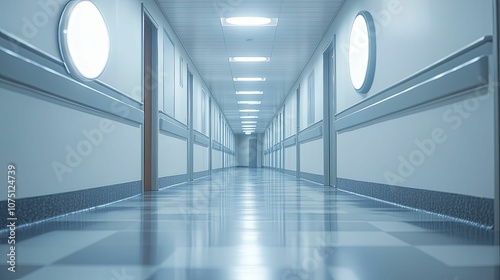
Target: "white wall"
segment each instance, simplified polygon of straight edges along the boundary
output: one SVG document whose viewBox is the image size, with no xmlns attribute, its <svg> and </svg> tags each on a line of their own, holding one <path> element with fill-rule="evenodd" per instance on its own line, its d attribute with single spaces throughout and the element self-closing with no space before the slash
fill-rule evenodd
<svg viewBox="0 0 500 280">
<path fill-rule="evenodd" d="M 141 128 L 137 125 L 127 122 L 120 121 L 113 117 L 50 99 L 41 97 L 40 93 L 8 86 L 3 83 L 0 87 L 0 103 L 1 119 L 11 121 L 0 124 L 3 130 L 12 132 L 11 137 L 3 139 L 0 149 L 2 166 L 8 160 L 18 165 L 20 178 L 17 198 L 23 198 L 81 190 L 141 180 Z M 124 1 L 118 2 L 95 0 L 96 5 L 101 9 L 108 25 L 112 41 L 109 63 L 99 80 L 124 94 L 140 101 L 141 71 L 141 56 L 140 33 L 141 7 L 138 1 Z M 59 0 L 55 1 L 11 1 L 1 0 L 0 5 L 0 28 L 8 35 L 31 46 L 32 48 L 61 62 L 57 38 L 59 19 L 66 1 Z M 93 143 L 88 137 L 93 134 Z M 6 199 L 2 193 L 0 199 Z"/>
<path fill-rule="evenodd" d="M 341 134 L 338 138 L 338 177 L 394 185 L 490 198 L 494 198 L 494 162 L 492 150 L 493 144 L 493 128 L 491 122 L 493 113 L 492 98 L 490 94 L 483 100 L 477 98 L 466 101 L 460 98 L 456 104 L 477 104 L 477 110 L 467 112 L 469 118 L 462 118 L 459 114 L 454 112 L 454 104 L 445 105 L 422 112 L 417 112 L 413 114 Z"/>
<path fill-rule="evenodd" d="M 438 191 L 490 198 L 494 198 L 493 141 L 493 106 L 491 100 L 478 101 L 479 108 L 470 113 L 470 117 L 462 118 L 454 110 L 451 101 L 442 103 L 426 110 L 340 134 L 338 138 L 338 176 L 343 178 Z M 354 92 L 348 76 L 348 62 L 342 49 L 348 41 L 350 22 L 359 9 L 366 9 L 375 15 L 380 11 L 393 11 L 391 19 L 377 26 L 377 67 L 372 88 L 366 96 L 370 96 L 405 78 L 462 48 L 483 36 L 492 34 L 492 2 L 488 0 L 474 1 L 425 1 L 400 1 L 398 6 L 391 6 L 390 1 L 385 1 L 381 3 L 368 1 L 346 3 L 334 24 L 333 32 L 337 34 L 338 42 L 337 58 L 338 88 L 337 109 L 342 110 L 367 97 Z M 435 139 L 445 142 L 431 144 L 423 159 L 417 144 L 432 138 L 433 133 L 437 133 Z M 461 118 L 462 123 L 459 127 L 452 118 Z M 411 166 L 402 167 L 405 159 L 409 161 Z M 453 102 L 464 103 L 463 99 L 458 99 Z"/>
<path fill-rule="evenodd" d="M 340 112 L 387 88 L 468 45 L 483 36 L 492 35 L 493 25 L 492 0 L 445 0 L 441 1 L 421 0 L 391 0 L 375 1 L 363 0 L 346 2 L 290 93 L 285 105 L 290 107 L 296 87 L 301 86 L 301 130 L 306 128 L 307 116 L 307 77 L 314 67 L 317 80 L 322 77 L 323 52 L 336 35 L 337 42 L 336 47 L 337 92 L 336 108 Z M 490 198 L 494 198 L 494 174 L 493 153 L 494 149 L 492 83 L 488 95 L 478 99 L 473 93 L 429 107 L 424 110 L 368 126 L 354 128 L 338 135 L 338 177 L 343 178 L 371 182 Z M 373 85 L 367 94 L 357 94 L 350 83 L 347 53 L 351 25 L 357 13 L 366 9 L 374 16 L 376 23 L 377 41 L 376 70 Z M 431 156 L 425 156 L 424 163 L 416 167 L 409 176 L 400 176 L 397 169 L 401 165 L 400 156 L 409 158 L 418 148 L 415 141 L 429 139 L 434 131 L 436 140 L 443 140 L 437 136 L 446 137 L 444 143 L 437 144 Z M 301 147 L 301 171 L 322 174 L 323 170 L 318 164 L 323 162 L 317 158 L 306 159 L 312 154 L 311 149 L 319 149 L 322 145 Z M 465 104 L 474 109 L 467 112 L 467 118 L 458 115 L 454 108 Z M 387 181 L 388 171 L 404 179 Z M 286 159 L 286 167 L 292 164 L 290 154 Z M 322 83 L 317 91 L 322 93 Z M 316 97 L 317 101 L 322 99 L 321 95 Z"/>
<path fill-rule="evenodd" d="M 315 82 L 314 86 L 315 92 L 314 105 L 310 107 L 314 107 L 314 121 L 312 124 L 322 120 L 323 118 L 323 63 L 322 59 L 314 59 L 316 60 L 311 60 L 310 65 L 307 66 L 300 79 L 300 129 L 301 131 L 305 129 L 311 125 L 308 122 L 308 114 L 310 106 L 308 99 L 308 77 L 314 69 L 314 77 Z M 297 95 L 292 93 L 291 93 L 290 96 Z"/>
<path fill-rule="evenodd" d="M 111 38 L 111 49 L 108 66 L 98 80 L 141 102 L 141 40 L 141 3 L 134 0 L 113 1 L 101 0 L 95 0 L 94 3 L 98 6 L 106 21 Z M 48 0 L 40 1 L 34 0 L 16 1 L 0 0 L 0 28 L 10 33 L 16 38 L 29 44 L 58 61 L 62 62 L 58 45 L 58 26 L 61 13 L 68 0 Z"/>
<path fill-rule="evenodd" d="M 193 77 L 193 129 L 209 137 L 209 96 L 211 95 L 203 79 L 180 42 L 175 33 L 153 0 L 148 0 L 145 4 L 146 9 L 150 12 L 155 22 L 159 25 L 158 30 L 159 68 L 158 100 L 161 108 L 164 101 L 163 94 L 163 81 L 161 73 L 163 70 L 163 46 L 165 31 L 173 42 L 175 51 L 175 119 L 185 125 L 187 125 L 188 106 L 187 85 L 187 73 L 188 65 Z M 187 160 L 187 145 L 186 141 L 176 139 L 168 141 L 176 141 L 176 145 L 166 146 L 159 150 L 159 158 L 171 158 L 168 160 L 159 160 L 159 171 L 169 176 L 187 174 Z M 193 167 L 194 172 L 207 171 L 209 168 L 208 149 L 194 144 Z M 184 63 L 182 68 L 183 74 L 182 86 L 180 80 L 181 75 L 180 70 L 180 59 L 182 56 Z M 216 103 L 212 102 L 214 108 L 218 108 Z M 205 122 L 205 126 L 203 129 L 203 122 Z M 180 141 L 183 141 L 182 146 Z"/>
<path fill-rule="evenodd" d="M 217 150 L 213 150 L 212 155 L 212 169 L 218 169 L 222 168 L 222 152 Z"/>
<path fill-rule="evenodd" d="M 323 162 L 324 164 L 323 157 L 323 140 L 322 139 L 318 140 L 312 141 L 300 145 L 300 172 L 311 173 L 309 174 L 324 175 Z"/>
<path fill-rule="evenodd" d="M 141 181 L 141 131 L 139 126 L 125 124 L 96 114 L 91 111 L 79 110 L 57 103 L 48 102 L 31 96 L 30 92 L 0 85 L 0 120 L 0 128 L 8 133 L 2 135 L 1 156 L 0 161 L 2 166 L 12 163 L 17 166 L 18 178 L 17 198 L 23 198 L 67 192 L 136 181 Z M 0 194 L 0 199 L 6 199 L 7 192 Z"/>
<path fill-rule="evenodd" d="M 290 146 L 292 147 L 285 148 L 285 169 L 287 170 L 296 171 L 296 147 L 294 146 Z"/>
<path fill-rule="evenodd" d="M 194 172 L 199 172 L 208 171 L 209 167 L 209 149 L 210 148 L 194 144 L 194 149 Z"/>
<path fill-rule="evenodd" d="M 159 169 L 158 174 L 160 178 L 172 176 L 177 175 L 182 175 L 187 174 L 187 140 L 184 140 L 167 135 L 161 133 L 159 137 L 158 146 L 158 161 Z"/>
<path fill-rule="evenodd" d="M 347 55 L 351 23 L 358 12 L 364 10 L 371 12 L 377 23 L 377 67 L 372 88 L 367 96 L 375 94 L 445 57 L 485 35 L 492 35 L 493 23 L 492 0 L 443 0 L 439 1 L 425 0 L 395 0 L 373 1 L 346 1 L 328 34 L 337 34 L 337 82 L 338 92 L 337 109 L 340 111 L 364 99 L 363 95 L 357 94 L 350 83 Z M 391 15 L 384 19 L 380 15 Z"/>
<path fill-rule="evenodd" d="M 209 130 L 208 132 L 209 124 L 209 108 L 208 95 L 206 91 L 202 85 L 201 81 L 196 78 L 194 82 L 195 86 L 194 85 L 193 112 L 194 116 L 193 122 L 193 126 L 195 130 L 207 136 L 209 135 Z"/>
<path fill-rule="evenodd" d="M 3 140 L 0 148 L 1 164 L 5 166 L 8 160 L 18 165 L 22 186 L 16 195 L 20 198 L 67 192 L 136 181 L 140 181 L 142 176 L 142 145 L 141 126 L 90 110 L 80 108 L 50 99 L 40 97 L 39 93 L 27 92 L 1 84 L 0 89 L 0 112 L 2 120 L 11 120 L 0 124 L 3 131 L 12 131 L 13 137 Z M 187 125 L 187 64 L 194 75 L 194 90 L 198 100 L 206 103 L 210 94 L 202 78 L 154 0 L 139 1 L 133 0 L 110 1 L 104 0 L 93 0 L 103 15 L 108 26 L 111 38 L 111 51 L 108 65 L 98 80 L 124 95 L 138 101 L 142 101 L 142 2 L 158 26 L 158 107 L 163 110 L 163 53 L 164 31 L 168 33 L 175 46 L 175 119 Z M 68 0 L 36 0 L 14 1 L 0 0 L 0 27 L 1 31 L 62 63 L 59 51 L 57 37 L 59 18 Z M 160 133 L 158 143 L 159 177 L 187 174 L 187 142 Z M 89 142 L 83 132 L 99 129 L 101 121 L 105 123 L 104 128 L 111 132 L 103 132 L 102 142 L 90 147 L 91 151 L 66 170 L 71 170 L 59 176 L 54 172 L 53 162 L 64 163 L 70 151 Z M 208 169 L 208 154 L 196 148 L 195 155 L 195 171 Z M 179 57 L 184 57 L 183 78 L 183 86 L 179 81 Z M 197 127 L 201 129 L 201 120 L 209 118 L 197 114 Z M 5 199 L 5 194 L 1 193 L 0 199 Z M 124 101 L 133 102 L 124 97 Z"/>
<path fill-rule="evenodd" d="M 285 138 L 288 138 L 296 134 L 297 130 L 297 109 L 296 94 L 297 93 L 293 92 L 287 97 L 285 104 Z"/>
</svg>

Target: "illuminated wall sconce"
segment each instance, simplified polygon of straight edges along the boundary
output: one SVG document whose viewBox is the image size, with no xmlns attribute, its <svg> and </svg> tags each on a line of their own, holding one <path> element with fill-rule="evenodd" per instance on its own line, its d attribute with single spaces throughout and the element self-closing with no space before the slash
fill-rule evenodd
<svg viewBox="0 0 500 280">
<path fill-rule="evenodd" d="M 351 79 L 353 86 L 358 93 L 367 93 L 371 87 L 374 79 L 376 60 L 376 41 L 375 24 L 373 18 L 370 13 L 366 11 L 358 13 L 353 23 L 350 36 L 349 49 L 349 67 Z"/>
<path fill-rule="evenodd" d="M 96 5 L 91 0 L 75 0 L 69 2 L 65 7 L 59 22 L 59 46 L 62 58 L 66 68 L 69 74 L 78 79 L 84 81 L 90 81 L 99 77 L 103 72 L 108 62 L 110 53 L 110 38 L 107 26 L 103 17 Z"/>
</svg>

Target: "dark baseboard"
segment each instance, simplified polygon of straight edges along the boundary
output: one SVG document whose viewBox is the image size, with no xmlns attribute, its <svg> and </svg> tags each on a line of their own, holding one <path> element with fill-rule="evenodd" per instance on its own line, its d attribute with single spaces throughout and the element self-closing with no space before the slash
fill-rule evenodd
<svg viewBox="0 0 500 280">
<path fill-rule="evenodd" d="M 183 175 L 178 175 L 163 177 L 158 179 L 159 189 L 182 183 L 188 181 L 188 175 L 186 174 L 181 174 Z"/>
<path fill-rule="evenodd" d="M 303 179 L 304 179 L 321 184 L 325 183 L 324 182 L 324 176 L 322 175 L 312 174 L 310 173 L 300 172 L 300 178 Z"/>
<path fill-rule="evenodd" d="M 209 171 L 207 170 L 208 171 L 195 172 L 193 175 L 194 179 L 197 179 L 202 178 L 208 176 L 209 176 Z"/>
<path fill-rule="evenodd" d="M 494 200 L 492 199 L 474 197 L 465 195 L 403 187 L 339 178 L 337 180 L 337 187 L 340 189 L 378 199 L 408 207 L 416 209 L 423 210 L 463 220 L 489 228 L 493 226 L 494 220 Z"/>
<path fill-rule="evenodd" d="M 132 182 L 101 187 L 64 193 L 27 198 L 20 199 L 16 200 L 16 215 L 17 219 L 16 224 L 18 226 L 33 223 L 63 215 L 78 211 L 84 210 L 98 206 L 107 204 L 128 198 L 142 193 L 142 185 L 141 181 Z M 0 213 L 1 221 L 7 221 L 7 211 L 8 201 L 0 201 L 0 209 L 6 209 Z"/>
</svg>

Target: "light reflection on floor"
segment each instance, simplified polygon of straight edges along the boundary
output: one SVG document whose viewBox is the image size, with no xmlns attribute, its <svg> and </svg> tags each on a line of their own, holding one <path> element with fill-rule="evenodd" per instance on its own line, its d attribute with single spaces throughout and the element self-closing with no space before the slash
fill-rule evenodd
<svg viewBox="0 0 500 280">
<path fill-rule="evenodd" d="M 495 245 L 494 233 L 425 213 L 412 211 L 304 181 L 269 170 L 233 169 L 202 179 L 93 210 L 50 221 L 18 233 L 18 270 L 13 278 L 3 261 L 1 265 L 1 279 L 70 279 L 136 280 L 143 279 L 200 279 L 261 280 L 324 279 L 347 280 L 433 279 L 452 280 L 479 279 L 499 279 L 499 247 Z M 2 243 L 0 252 L 6 252 L 7 244 Z"/>
</svg>

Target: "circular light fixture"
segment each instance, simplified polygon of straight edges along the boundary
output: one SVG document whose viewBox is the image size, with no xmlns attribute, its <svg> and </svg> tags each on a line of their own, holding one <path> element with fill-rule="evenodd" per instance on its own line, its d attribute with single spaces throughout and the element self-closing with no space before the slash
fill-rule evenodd
<svg viewBox="0 0 500 280">
<path fill-rule="evenodd" d="M 67 70 L 71 75 L 78 79 L 85 81 L 93 80 L 99 77 L 105 69 L 109 58 L 110 50 L 110 41 L 108 29 L 102 15 L 99 10 L 93 2 L 89 0 L 75 0 L 68 3 L 64 9 L 59 24 L 59 45 L 61 54 Z"/>
<path fill-rule="evenodd" d="M 350 36 L 349 47 L 349 67 L 351 79 L 353 86 L 357 92 L 362 93 L 368 92 L 373 82 L 375 70 L 376 53 L 375 26 L 373 19 L 370 13 L 366 11 L 361 11 L 356 17 L 353 23 Z"/>
<path fill-rule="evenodd" d="M 272 19 L 264 17 L 230 17 L 225 20 L 228 24 L 240 26 L 254 26 L 267 25 L 271 23 Z"/>
</svg>

